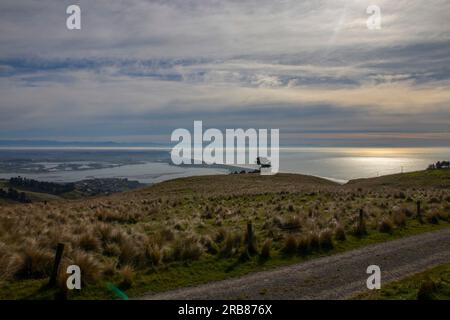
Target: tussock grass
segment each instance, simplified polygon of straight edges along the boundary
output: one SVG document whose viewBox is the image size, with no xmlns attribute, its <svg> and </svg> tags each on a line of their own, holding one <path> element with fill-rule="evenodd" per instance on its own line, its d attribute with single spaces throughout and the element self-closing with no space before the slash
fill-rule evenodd
<svg viewBox="0 0 450 320">
<path fill-rule="evenodd" d="M 351 185 L 343 187 L 321 180 L 283 175 L 268 178 L 258 176 L 234 177 L 215 178 L 199 177 L 171 181 L 143 190 L 83 201 L 51 202 L 1 206 L 0 211 L 0 281 L 17 281 L 47 278 L 52 268 L 56 245 L 59 241 L 65 243 L 64 263 L 77 264 L 82 267 L 84 284 L 95 285 L 104 280 L 119 281 L 121 269 L 132 268 L 135 278 L 150 272 L 166 272 L 179 263 L 190 263 L 212 259 L 219 265 L 224 261 L 237 260 L 248 247 L 245 241 L 247 221 L 253 221 L 255 247 L 265 264 L 281 256 L 285 260 L 324 253 L 346 245 L 347 241 L 361 241 L 374 232 L 407 232 L 409 226 L 416 223 L 415 203 L 419 198 L 422 203 L 422 214 L 427 225 L 450 220 L 450 207 L 445 190 L 430 188 L 403 189 L 404 196 L 389 187 L 370 188 L 364 185 L 356 188 Z M 364 207 L 365 214 L 362 227 L 358 222 L 358 211 Z"/>
<path fill-rule="evenodd" d="M 263 259 L 269 259 L 271 255 L 272 240 L 270 239 L 266 239 L 261 249 L 260 257 Z"/>
<path fill-rule="evenodd" d="M 394 224 L 390 218 L 386 217 L 387 218 L 383 218 L 383 219 L 380 223 L 378 228 L 380 232 L 387 233 L 392 233 L 394 229 Z"/>
<path fill-rule="evenodd" d="M 340 225 L 339 224 L 336 228 L 335 233 L 335 239 L 339 241 L 345 241 L 347 237 L 346 236 L 345 229 Z"/>
</svg>

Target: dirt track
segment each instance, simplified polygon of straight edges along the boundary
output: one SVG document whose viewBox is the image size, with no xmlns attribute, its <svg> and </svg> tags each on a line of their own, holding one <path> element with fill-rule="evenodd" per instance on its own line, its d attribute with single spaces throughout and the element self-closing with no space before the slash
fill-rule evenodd
<svg viewBox="0 0 450 320">
<path fill-rule="evenodd" d="M 152 295 L 145 295 L 140 299 L 283 299 L 346 299 L 357 293 L 367 290 L 366 283 L 367 276 L 366 270 L 369 265 L 378 265 L 381 269 L 381 284 L 402 278 L 440 264 L 450 262 L 450 228 L 435 232 L 427 233 L 369 246 L 339 254 L 272 270 L 250 274 L 242 277 L 221 281 L 208 283 L 200 286 L 188 287 Z"/>
</svg>

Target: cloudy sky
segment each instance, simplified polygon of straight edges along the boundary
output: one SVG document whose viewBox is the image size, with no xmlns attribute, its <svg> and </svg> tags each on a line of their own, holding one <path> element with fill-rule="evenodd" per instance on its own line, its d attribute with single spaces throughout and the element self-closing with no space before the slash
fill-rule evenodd
<svg viewBox="0 0 450 320">
<path fill-rule="evenodd" d="M 63 1 L 59 0 L 2 0 L 0 4 L 0 139 L 23 139 L 143 141 L 169 142 L 171 131 L 176 128 L 192 128 L 193 120 L 202 120 L 205 127 L 226 128 L 279 128 L 282 145 L 419 146 L 450 146 L 450 2 L 446 0 L 419 1 L 347 0 L 163 0 L 158 1 L 130 0 Z M 66 25 L 66 7 L 71 4 L 80 4 L 82 30 L 67 30 Z M 368 30 L 366 8 L 372 4 L 381 7 L 381 30 Z"/>
</svg>

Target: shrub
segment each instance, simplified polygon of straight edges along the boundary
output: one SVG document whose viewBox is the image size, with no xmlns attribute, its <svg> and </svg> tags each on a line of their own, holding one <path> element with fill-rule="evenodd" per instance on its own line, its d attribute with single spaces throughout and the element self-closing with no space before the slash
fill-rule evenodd
<svg viewBox="0 0 450 320">
<path fill-rule="evenodd" d="M 320 248 L 323 250 L 329 250 L 333 249 L 334 245 L 333 244 L 333 235 L 331 231 L 329 230 L 325 230 L 320 233 L 319 241 L 320 243 Z"/>
<path fill-rule="evenodd" d="M 421 283 L 420 287 L 418 291 L 417 298 L 419 300 L 433 300 L 434 298 L 434 294 L 438 291 L 438 287 L 436 283 L 429 279 Z"/>
<path fill-rule="evenodd" d="M 139 253 L 136 247 L 135 243 L 133 243 L 130 239 L 125 241 L 118 247 L 120 248 L 120 252 L 119 256 L 118 263 L 119 266 L 128 265 L 132 265 L 137 266 L 139 263 Z"/>
<path fill-rule="evenodd" d="M 394 226 L 392 220 L 389 218 L 384 218 L 380 223 L 378 229 L 380 232 L 385 233 L 392 233 Z"/>
<path fill-rule="evenodd" d="M 16 276 L 19 278 L 39 278 L 46 277 L 50 275 L 53 267 L 54 255 L 50 252 L 33 244 L 34 245 L 26 245 L 22 252 L 18 261 L 18 264 L 16 272 Z"/>
<path fill-rule="evenodd" d="M 232 256 L 241 245 L 242 241 L 242 236 L 238 233 L 228 233 L 224 241 L 220 251 L 220 254 L 225 257 L 229 257 Z"/>
<path fill-rule="evenodd" d="M 396 226 L 400 227 L 404 227 L 406 224 L 406 213 L 405 215 L 404 211 L 398 211 L 393 214 L 393 222 Z"/>
<path fill-rule="evenodd" d="M 19 267 L 20 261 L 20 256 L 11 253 L 11 249 L 7 247 L 4 243 L 0 242 L 0 280 L 7 280 L 11 279 L 16 272 Z"/>
<path fill-rule="evenodd" d="M 335 239 L 339 241 L 344 241 L 346 240 L 346 236 L 344 228 L 340 225 L 336 228 L 335 233 Z"/>
<path fill-rule="evenodd" d="M 108 276 L 113 276 L 115 275 L 117 270 L 116 267 L 116 263 L 113 261 L 106 261 L 108 262 L 104 262 L 103 265 L 102 271 L 103 275 Z"/>
<path fill-rule="evenodd" d="M 311 250 L 319 250 L 320 248 L 320 239 L 319 235 L 315 232 L 311 232 L 309 236 L 309 245 Z"/>
<path fill-rule="evenodd" d="M 121 280 L 118 286 L 121 290 L 125 290 L 130 289 L 132 285 L 134 280 L 135 274 L 133 267 L 129 265 L 124 265 L 119 272 L 120 278 L 121 276 Z"/>
<path fill-rule="evenodd" d="M 223 244 L 220 251 L 221 256 L 227 257 L 231 256 L 234 252 L 234 243 L 232 237 L 233 236 L 228 235 L 223 242 Z"/>
<path fill-rule="evenodd" d="M 109 241 L 112 237 L 114 229 L 110 224 L 104 223 L 99 223 L 95 226 L 95 230 L 101 240 L 101 241 L 105 242 Z"/>
<path fill-rule="evenodd" d="M 426 219 L 428 223 L 437 224 L 439 223 L 439 219 L 440 215 L 439 215 L 438 211 L 433 210 L 426 215 Z"/>
<path fill-rule="evenodd" d="M 297 240 L 295 236 L 293 235 L 288 235 L 285 239 L 284 244 L 282 250 L 283 253 L 288 254 L 293 254 L 296 252 L 297 248 Z"/>
<path fill-rule="evenodd" d="M 101 268 L 99 264 L 95 259 L 93 255 L 90 254 L 83 251 L 76 251 L 73 255 L 72 260 L 73 264 L 79 266 L 82 272 L 81 274 L 82 278 L 82 283 L 92 283 L 98 281 L 101 274 Z"/>
<path fill-rule="evenodd" d="M 308 236 L 303 236 L 299 239 L 297 248 L 300 255 L 307 255 L 310 251 L 310 240 Z"/>
<path fill-rule="evenodd" d="M 110 241 L 118 244 L 119 245 L 120 245 L 128 240 L 128 235 L 127 237 L 126 233 L 119 229 L 117 229 L 112 232 Z"/>
<path fill-rule="evenodd" d="M 228 231 L 224 228 L 219 228 L 214 240 L 216 243 L 220 243 L 224 241 L 228 236 Z"/>
<path fill-rule="evenodd" d="M 402 210 L 404 214 L 408 217 L 410 217 L 414 216 L 415 212 L 414 214 L 414 211 L 407 207 L 403 207 Z"/>
<path fill-rule="evenodd" d="M 172 254 L 173 259 L 176 260 L 186 261 L 191 260 L 198 260 L 203 252 L 202 247 L 198 241 L 195 237 L 192 236 L 185 239 L 179 238 L 176 242 L 173 247 Z"/>
<path fill-rule="evenodd" d="M 150 243 L 146 244 L 145 253 L 146 258 L 149 262 L 151 265 L 155 266 L 159 265 L 162 259 L 162 252 L 158 244 Z"/>
<path fill-rule="evenodd" d="M 115 243 L 107 243 L 104 248 L 103 253 L 107 256 L 119 256 L 121 252 L 120 247 Z"/>
<path fill-rule="evenodd" d="M 205 247 L 207 252 L 210 254 L 214 255 L 218 253 L 219 251 L 219 249 L 215 242 L 208 236 L 203 236 L 200 241 L 201 244 Z"/>
<path fill-rule="evenodd" d="M 78 242 L 79 247 L 84 250 L 86 251 L 99 252 L 101 248 L 101 241 L 90 232 L 88 230 L 88 233 L 85 233 L 79 237 Z"/>
<path fill-rule="evenodd" d="M 271 239 L 266 239 L 262 247 L 261 251 L 260 256 L 262 259 L 266 259 L 270 258 L 271 252 L 270 253 L 271 249 L 272 241 Z"/>
</svg>

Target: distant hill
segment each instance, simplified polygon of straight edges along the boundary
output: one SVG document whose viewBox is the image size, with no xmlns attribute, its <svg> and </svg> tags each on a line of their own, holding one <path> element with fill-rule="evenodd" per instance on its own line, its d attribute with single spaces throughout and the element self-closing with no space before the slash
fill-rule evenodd
<svg viewBox="0 0 450 320">
<path fill-rule="evenodd" d="M 102 141 L 65 141 L 43 140 L 0 140 L 0 147 L 164 147 L 165 145 L 161 143 L 153 142 L 144 142 L 140 143 L 124 142 Z"/>
</svg>

